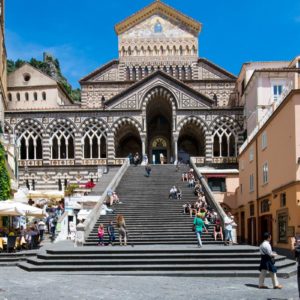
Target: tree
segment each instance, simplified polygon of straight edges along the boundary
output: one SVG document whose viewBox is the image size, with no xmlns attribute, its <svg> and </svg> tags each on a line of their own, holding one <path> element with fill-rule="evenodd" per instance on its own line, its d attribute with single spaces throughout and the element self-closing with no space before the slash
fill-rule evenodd
<svg viewBox="0 0 300 300">
<path fill-rule="evenodd" d="M 6 166 L 6 160 L 5 151 L 3 146 L 0 142 L 0 200 L 5 200 L 9 199 L 10 195 L 10 180 L 8 172 Z"/>
</svg>

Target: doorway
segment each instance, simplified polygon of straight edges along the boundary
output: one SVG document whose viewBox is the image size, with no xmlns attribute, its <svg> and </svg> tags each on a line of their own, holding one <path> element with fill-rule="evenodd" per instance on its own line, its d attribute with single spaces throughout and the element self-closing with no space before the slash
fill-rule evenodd
<svg viewBox="0 0 300 300">
<path fill-rule="evenodd" d="M 250 218 L 249 218 L 247 223 L 248 227 L 248 243 L 251 245 L 257 245 L 256 230 L 256 218 L 254 217 Z"/>
<path fill-rule="evenodd" d="M 157 88 L 152 92 L 148 92 L 151 96 L 147 104 L 146 109 L 146 117 L 147 139 L 146 143 L 147 145 L 147 152 L 150 162 L 156 164 L 160 163 L 159 154 L 163 153 L 166 159 L 166 161 L 170 161 L 172 154 L 172 141 L 173 119 L 172 103 L 170 100 L 170 95 L 165 89 L 161 88 Z"/>
<path fill-rule="evenodd" d="M 269 215 L 264 215 L 259 218 L 259 224 L 260 222 L 259 231 L 259 240 L 260 244 L 264 239 L 263 236 L 265 232 L 269 232 L 272 236 L 272 215 L 268 214 Z M 273 238 L 271 241 L 272 242 Z"/>
<path fill-rule="evenodd" d="M 155 164 L 160 164 L 160 154 L 162 153 L 164 155 L 165 159 L 165 164 L 168 156 L 167 155 L 167 150 L 165 149 L 154 149 L 152 150 L 152 154 L 151 159 L 152 157 L 152 163 Z"/>
</svg>

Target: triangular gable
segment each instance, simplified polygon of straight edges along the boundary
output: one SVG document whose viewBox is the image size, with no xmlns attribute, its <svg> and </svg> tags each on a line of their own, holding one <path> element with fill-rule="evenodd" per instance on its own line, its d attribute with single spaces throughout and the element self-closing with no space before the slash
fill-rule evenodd
<svg viewBox="0 0 300 300">
<path fill-rule="evenodd" d="M 8 87 L 15 87 L 30 86 L 51 85 L 57 85 L 57 80 L 56 82 L 53 78 L 34 67 L 28 63 L 24 63 L 23 65 L 8 75 Z M 29 80 L 25 81 L 24 77 L 27 73 L 29 76 Z"/>
<path fill-rule="evenodd" d="M 88 81 L 93 81 L 98 79 L 107 72 L 108 72 L 113 68 L 117 68 L 119 61 L 117 60 L 113 60 L 101 66 L 89 74 L 79 80 L 80 84 L 81 83 Z M 101 82 L 101 79 L 100 80 Z"/>
<path fill-rule="evenodd" d="M 164 15 L 170 20 L 176 23 L 180 22 L 191 32 L 195 35 L 198 35 L 201 30 L 202 24 L 185 15 L 171 7 L 159 1 L 156 1 L 126 19 L 115 26 L 115 30 L 118 35 L 123 33 L 153 15 Z"/>
<path fill-rule="evenodd" d="M 200 80 L 211 79 L 220 79 L 237 80 L 236 76 L 224 69 L 208 60 L 203 58 L 199 58 L 198 60 L 199 74 L 199 78 Z"/>
<path fill-rule="evenodd" d="M 213 101 L 206 96 L 192 89 L 180 81 L 172 77 L 161 71 L 156 71 L 142 80 L 136 83 L 117 95 L 106 102 L 107 110 L 140 110 L 142 106 L 143 101 L 148 92 L 157 87 L 161 87 L 169 91 L 174 97 L 178 109 L 189 109 L 202 108 L 204 109 L 209 108 L 213 105 Z"/>
</svg>

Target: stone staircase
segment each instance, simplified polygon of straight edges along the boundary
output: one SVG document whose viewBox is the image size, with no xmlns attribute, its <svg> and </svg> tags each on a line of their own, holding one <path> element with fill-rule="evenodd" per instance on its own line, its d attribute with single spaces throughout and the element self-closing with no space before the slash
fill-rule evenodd
<svg viewBox="0 0 300 300">
<path fill-rule="evenodd" d="M 145 246 L 125 247 L 116 246 L 112 247 L 90 247 L 57 249 L 47 250 L 43 253 L 38 253 L 36 258 L 28 258 L 26 262 L 19 263 L 19 267 L 27 271 L 50 272 L 93 272 L 90 274 L 109 275 L 144 276 L 187 276 L 220 277 L 257 277 L 260 255 L 257 247 L 245 246 L 240 246 L 226 247 L 219 245 L 208 245 L 200 249 L 193 245 L 143 245 Z M 295 262 L 282 256 L 277 256 L 276 263 L 279 277 L 288 277 L 295 274 L 296 271 Z"/>
<path fill-rule="evenodd" d="M 212 235 L 213 226 L 209 226 L 209 233 L 203 235 L 203 248 L 198 248 L 195 234 L 192 230 L 192 218 L 182 213 L 182 203 L 196 201 L 191 188 L 187 188 L 187 182 L 181 182 L 181 174 L 185 169 L 176 172 L 175 166 L 171 165 L 152 166 L 152 173 L 150 178 L 144 177 L 144 168 L 140 166 L 136 167 L 131 166 L 124 175 L 117 189 L 122 204 L 114 205 L 115 214 L 100 217 L 86 242 L 85 247 L 78 248 L 66 247 L 46 250 L 33 258 L 28 258 L 26 262 L 18 263 L 21 268 L 28 271 L 55 271 L 90 272 L 105 275 L 162 276 L 232 276 L 257 277 L 260 255 L 257 247 L 239 245 L 224 247 L 220 241 L 214 242 Z M 97 229 L 100 223 L 107 225 L 110 220 L 115 220 L 116 214 L 124 214 L 129 234 L 129 246 L 125 247 L 115 246 L 96 246 L 98 242 L 97 235 Z M 289 260 L 282 256 L 277 256 L 278 276 L 290 276 L 296 272 L 295 261 Z M 182 189 L 183 195 L 182 200 L 168 200 L 169 189 L 173 185 L 177 185 Z"/>
<path fill-rule="evenodd" d="M 120 183 L 117 189 L 122 204 L 114 205 L 115 215 L 111 215 L 101 216 L 87 240 L 85 245 L 97 245 L 98 241 L 97 234 L 97 228 L 101 222 L 106 227 L 111 220 L 115 220 L 116 214 L 120 214 L 124 215 L 129 235 L 129 244 L 137 245 L 154 244 L 197 244 L 195 234 L 192 230 L 193 219 L 188 215 L 182 213 L 182 205 L 187 202 L 195 202 L 196 198 L 193 193 L 193 189 L 188 187 L 187 182 L 181 182 L 181 172 L 176 172 L 175 166 L 171 165 L 156 165 L 152 167 L 152 173 L 150 179 L 144 176 L 145 172 L 143 167 L 139 166 L 138 167 L 130 166 Z M 180 187 L 183 195 L 182 200 L 168 200 L 170 188 L 174 185 Z M 204 244 L 219 244 L 221 241 L 215 242 L 212 235 L 213 230 L 213 226 L 208 226 L 209 233 L 204 233 L 203 238 Z M 184 171 L 187 171 L 185 166 Z"/>
</svg>

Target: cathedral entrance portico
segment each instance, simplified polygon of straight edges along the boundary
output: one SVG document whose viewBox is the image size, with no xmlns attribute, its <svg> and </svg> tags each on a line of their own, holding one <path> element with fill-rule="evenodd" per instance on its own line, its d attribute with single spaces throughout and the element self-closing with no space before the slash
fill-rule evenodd
<svg viewBox="0 0 300 300">
<path fill-rule="evenodd" d="M 174 158 L 172 143 L 173 138 L 172 135 L 174 126 L 173 125 L 173 117 L 175 114 L 175 106 L 172 101 L 174 99 L 171 93 L 166 89 L 162 87 L 158 87 L 149 91 L 145 97 L 146 101 L 146 120 L 147 146 L 146 151 L 148 156 L 151 163 L 159 163 L 159 155 L 162 153 L 165 157 L 166 162 L 170 162 L 172 156 Z"/>
</svg>

